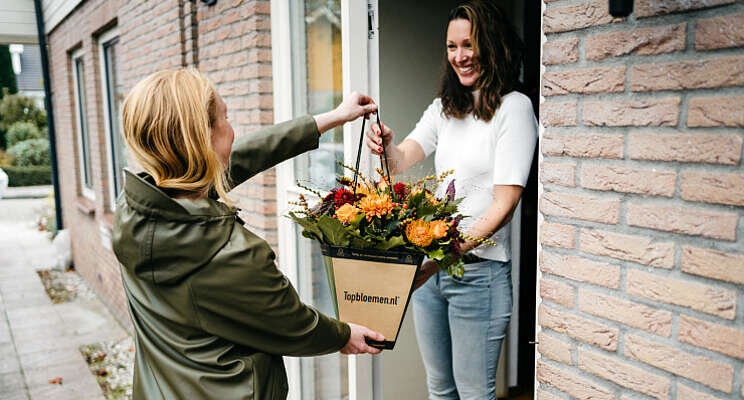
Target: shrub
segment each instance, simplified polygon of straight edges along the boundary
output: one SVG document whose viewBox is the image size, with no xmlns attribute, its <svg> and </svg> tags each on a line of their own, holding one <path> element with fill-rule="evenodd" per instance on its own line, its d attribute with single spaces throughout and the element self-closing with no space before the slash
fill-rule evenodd
<svg viewBox="0 0 744 400">
<path fill-rule="evenodd" d="M 40 139 L 44 138 L 41 133 L 38 127 L 33 123 L 25 121 L 20 122 L 16 122 L 8 128 L 7 135 L 7 147 L 12 147 L 16 144 L 31 139 Z"/>
<path fill-rule="evenodd" d="M 46 115 L 45 111 L 37 106 L 32 98 L 14 94 L 15 95 L 6 94 L 0 101 L 0 148 L 5 148 L 9 146 L 6 143 L 6 135 L 10 126 L 17 122 L 26 121 L 33 123 L 40 129 L 46 126 Z"/>
<path fill-rule="evenodd" d="M 8 149 L 8 153 L 14 157 L 16 166 L 31 166 L 50 165 L 49 142 L 47 139 L 30 139 L 18 143 Z"/>
<path fill-rule="evenodd" d="M 29 166 L 25 167 L 13 166 L 8 166 L 2 167 L 3 171 L 8 175 L 9 181 L 9 186 L 15 186 L 47 185 L 51 184 L 51 167 L 47 165 L 45 166 Z"/>
<path fill-rule="evenodd" d="M 0 168 L 4 168 L 5 166 L 9 166 L 13 165 L 13 161 L 14 161 L 12 156 L 6 152 L 2 150 L 0 150 Z"/>
</svg>

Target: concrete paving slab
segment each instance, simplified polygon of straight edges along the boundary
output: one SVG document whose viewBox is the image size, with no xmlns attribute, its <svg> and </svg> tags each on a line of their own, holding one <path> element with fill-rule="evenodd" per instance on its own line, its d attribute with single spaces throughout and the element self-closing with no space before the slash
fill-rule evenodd
<svg viewBox="0 0 744 400">
<path fill-rule="evenodd" d="M 3 313 L 4 314 L 0 314 L 0 344 L 4 343 L 8 343 L 12 341 L 12 339 L 10 329 L 5 318 L 5 314 Z"/>
<path fill-rule="evenodd" d="M 38 326 L 60 326 L 63 322 L 56 309 L 51 305 L 42 305 L 44 306 L 27 307 L 25 308 L 11 309 L 6 312 L 11 329 L 14 330 Z"/>
<path fill-rule="evenodd" d="M 41 294 L 37 293 L 26 293 L 20 293 L 14 296 L 9 296 L 8 298 L 4 298 L 4 304 L 6 311 L 11 310 L 22 309 L 31 307 L 48 306 L 52 305 L 51 299 L 47 296 L 45 292 Z"/>
<path fill-rule="evenodd" d="M 9 373 L 0 374 L 0 398 L 4 399 L 8 396 L 12 395 L 16 395 L 20 393 L 26 393 L 26 389 L 23 377 L 21 373 L 17 371 Z"/>
<path fill-rule="evenodd" d="M 34 186 L 7 187 L 2 197 L 4 199 L 42 199 L 51 196 L 53 191 L 53 186 L 49 185 L 36 185 Z"/>
<path fill-rule="evenodd" d="M 65 332 L 72 340 L 81 345 L 94 343 L 98 341 L 121 339 L 128 335 L 113 318 L 100 301 L 93 301 L 77 300 L 69 303 L 62 303 L 54 306 L 57 310 L 63 321 L 65 326 Z"/>
<path fill-rule="evenodd" d="M 94 399 L 102 398 L 102 392 L 95 379 L 88 369 L 84 361 L 81 359 L 77 361 L 70 362 L 63 364 L 51 365 L 33 369 L 25 370 L 25 380 L 28 387 L 32 399 L 53 399 L 57 400 L 66 399 Z M 62 378 L 62 384 L 50 384 L 49 379 Z"/>
<path fill-rule="evenodd" d="M 15 346 L 11 343 L 0 344 L 0 374 L 15 372 L 19 371 L 20 366 L 15 350 Z"/>
<path fill-rule="evenodd" d="M 25 370 L 37 369 L 46 366 L 50 366 L 69 363 L 71 361 L 81 360 L 84 361 L 83 355 L 78 349 L 77 347 L 68 347 L 66 348 L 57 348 L 50 350 L 36 351 L 24 354 L 19 354 L 20 362 L 21 367 Z"/>
<path fill-rule="evenodd" d="M 127 333 L 116 322 L 102 303 L 96 299 L 75 301 L 56 305 L 51 302 L 35 270 L 52 267 L 56 262 L 56 256 L 53 246 L 44 232 L 38 232 L 35 223 L 38 208 L 44 206 L 45 200 L 0 200 L 0 400 L 25 399 L 46 399 L 65 400 L 104 399 L 102 392 L 78 348 L 81 344 L 90 344 L 126 337 Z M 63 385 L 49 384 L 48 379 L 63 377 Z"/>
</svg>

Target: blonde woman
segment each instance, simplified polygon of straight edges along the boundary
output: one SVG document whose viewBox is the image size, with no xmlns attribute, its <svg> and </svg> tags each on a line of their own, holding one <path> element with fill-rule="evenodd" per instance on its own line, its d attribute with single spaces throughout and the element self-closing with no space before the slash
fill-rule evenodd
<svg viewBox="0 0 744 400">
<path fill-rule="evenodd" d="M 355 93 L 347 97 L 337 109 L 317 116 L 304 116 L 242 137 L 233 144 L 234 134 L 227 117 L 226 105 L 202 74 L 189 68 L 156 73 L 139 82 L 124 101 L 123 128 L 127 145 L 145 171 L 137 175 L 127 171 L 123 195 L 118 198 L 114 229 L 114 250 L 121 265 L 122 278 L 136 335 L 136 354 L 133 399 L 284 399 L 288 389 L 282 355 L 309 356 L 340 351 L 345 354 L 380 352 L 364 343 L 365 336 L 382 341 L 382 335 L 360 326 L 339 322 L 302 303 L 292 285 L 274 264 L 275 255 L 267 243 L 242 226 L 227 191 L 254 175 L 282 161 L 318 147 L 319 134 L 377 109 L 369 97 Z"/>
</svg>

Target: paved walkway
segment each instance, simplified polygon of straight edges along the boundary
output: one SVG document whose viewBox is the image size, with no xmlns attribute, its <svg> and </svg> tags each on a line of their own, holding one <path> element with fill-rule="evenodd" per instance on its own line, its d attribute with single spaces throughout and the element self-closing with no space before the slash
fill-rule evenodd
<svg viewBox="0 0 744 400">
<path fill-rule="evenodd" d="M 37 231 L 34 222 L 39 209 L 47 202 L 43 199 L 12 199 L 0 201 L 0 399 L 6 400 L 27 399 L 83 400 L 104 398 L 101 390 L 78 349 L 80 345 L 124 338 L 127 334 L 115 321 L 99 300 L 80 300 L 59 304 L 52 304 L 35 270 L 51 268 L 54 264 L 54 250 L 45 233 Z M 62 384 L 50 384 L 48 380 L 62 377 Z"/>
<path fill-rule="evenodd" d="M 45 198 L 51 195 L 53 191 L 53 187 L 50 185 L 40 185 L 38 186 L 8 187 L 5 190 L 2 195 L 2 199 L 11 199 L 34 198 Z"/>
</svg>

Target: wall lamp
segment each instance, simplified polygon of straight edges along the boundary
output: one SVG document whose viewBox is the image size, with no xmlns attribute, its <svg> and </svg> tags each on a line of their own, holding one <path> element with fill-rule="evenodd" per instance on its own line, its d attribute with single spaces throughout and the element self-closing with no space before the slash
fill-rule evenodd
<svg viewBox="0 0 744 400">
<path fill-rule="evenodd" d="M 633 9 L 633 4 L 634 0 L 609 0 L 609 14 L 616 18 L 627 17 L 632 13 Z"/>
</svg>

